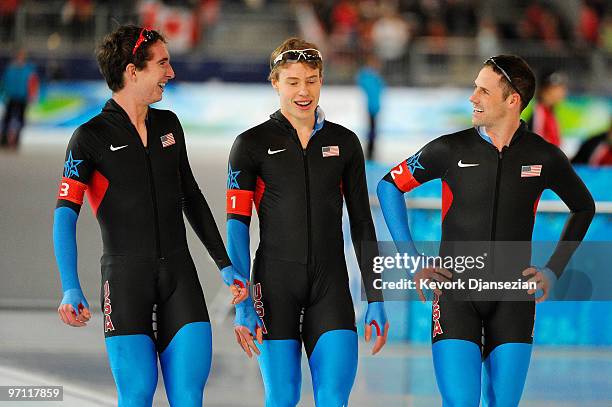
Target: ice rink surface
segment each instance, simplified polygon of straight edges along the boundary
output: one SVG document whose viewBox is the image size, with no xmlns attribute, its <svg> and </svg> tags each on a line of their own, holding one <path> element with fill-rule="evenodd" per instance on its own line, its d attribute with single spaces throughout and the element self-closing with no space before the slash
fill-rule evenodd
<svg viewBox="0 0 612 407">
<path fill-rule="evenodd" d="M 111 406 L 116 404 L 116 392 L 105 354 L 101 316 L 98 305 L 101 241 L 98 227 L 88 207 L 83 208 L 78 224 L 79 272 L 82 285 L 94 312 L 92 320 L 86 328 L 71 328 L 62 324 L 55 311 L 60 299 L 59 280 L 54 260 L 51 236 L 53 211 L 68 135 L 50 135 L 26 131 L 20 152 L 0 151 L 0 228 L 2 234 L 0 252 L 0 385 L 64 385 L 64 401 L 41 403 L 45 406 Z M 604 348 L 557 348 L 535 346 L 522 406 L 612 406 L 612 350 Z M 213 365 L 206 389 L 205 406 L 263 406 L 263 393 L 257 361 L 246 359 L 233 339 L 231 308 L 228 304 L 229 299 L 212 262 L 192 231 L 188 228 L 190 248 L 198 269 L 213 324 L 214 348 Z M 351 398 L 351 406 L 441 406 L 435 383 L 430 347 L 391 342 L 377 357 L 369 356 L 369 346 L 361 342 L 358 374 Z M 200 139 L 188 143 L 190 161 L 196 177 L 212 209 L 221 231 L 225 235 L 224 217 L 226 173 L 226 161 L 231 141 L 218 140 L 213 143 Z M 303 357 L 302 406 L 313 406 L 308 367 Z M 155 400 L 155 406 L 167 406 L 161 374 Z M 40 402 L 0 402 L 0 406 L 40 405 Z"/>
</svg>

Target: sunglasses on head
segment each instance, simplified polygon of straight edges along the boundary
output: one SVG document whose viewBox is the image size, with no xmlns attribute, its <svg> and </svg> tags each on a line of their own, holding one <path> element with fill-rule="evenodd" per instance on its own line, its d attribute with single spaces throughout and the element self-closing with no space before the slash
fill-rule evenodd
<svg viewBox="0 0 612 407">
<path fill-rule="evenodd" d="M 135 55 L 139 47 L 144 43 L 148 41 L 154 40 L 155 36 L 153 31 L 143 28 L 140 33 L 138 38 L 133 48 L 132 53 L 134 55 Z"/>
<path fill-rule="evenodd" d="M 295 63 L 300 61 L 301 58 L 304 61 L 322 61 L 322 57 L 320 51 L 313 48 L 308 49 L 292 50 L 288 50 L 281 53 L 273 60 L 272 67 L 276 66 L 276 65 L 282 61 L 284 62 Z"/>
<path fill-rule="evenodd" d="M 497 68 L 502 74 L 516 93 L 518 93 L 523 101 L 523 97 L 521 93 L 511 79 L 507 72 L 495 61 L 495 57 L 490 57 L 492 58 L 487 59 L 484 64 L 491 64 Z"/>
</svg>

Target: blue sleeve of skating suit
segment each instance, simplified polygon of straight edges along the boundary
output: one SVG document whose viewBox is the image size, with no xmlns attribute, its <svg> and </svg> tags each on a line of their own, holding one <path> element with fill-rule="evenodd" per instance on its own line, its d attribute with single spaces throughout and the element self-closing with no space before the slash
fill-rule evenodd
<svg viewBox="0 0 612 407">
<path fill-rule="evenodd" d="M 80 284 L 77 271 L 77 257 L 76 226 L 78 215 L 73 209 L 66 207 L 60 207 L 55 210 L 53 232 L 54 250 L 62 284 L 63 296 L 61 304 L 71 304 L 78 314 L 79 304 L 86 308 L 90 307 L 83 293 Z"/>
<path fill-rule="evenodd" d="M 384 179 L 378 183 L 377 194 L 386 224 L 389 230 L 398 250 L 408 253 L 411 256 L 416 256 L 418 253 L 413 241 L 410 230 L 408 221 L 407 210 L 404 198 L 404 194 L 394 185 Z"/>
<path fill-rule="evenodd" d="M 227 222 L 227 230 L 228 252 L 231 261 L 238 273 L 248 281 L 250 274 L 250 241 L 249 226 L 239 220 L 233 219 L 229 219 Z"/>
<path fill-rule="evenodd" d="M 60 207 L 55 210 L 54 216 L 53 235 L 54 249 L 56 260 L 60 274 L 63 292 L 73 289 L 81 289 L 77 272 L 77 254 L 76 227 L 78 215 L 74 210 L 68 207 Z"/>
<path fill-rule="evenodd" d="M 228 173 L 226 199 L 228 253 L 231 261 L 239 274 L 248 280 L 250 275 L 250 266 L 249 229 L 257 184 L 257 165 L 253 162 L 249 149 L 249 142 L 244 140 L 244 135 L 239 135 L 235 141 L 231 150 L 228 165 Z"/>
</svg>

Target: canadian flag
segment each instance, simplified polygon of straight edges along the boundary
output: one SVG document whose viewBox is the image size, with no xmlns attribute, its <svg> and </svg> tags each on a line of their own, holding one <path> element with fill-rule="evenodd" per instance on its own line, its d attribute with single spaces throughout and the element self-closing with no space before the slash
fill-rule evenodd
<svg viewBox="0 0 612 407">
<path fill-rule="evenodd" d="M 194 44 L 196 36 L 196 23 L 194 14 L 188 8 L 166 6 L 158 1 L 143 1 L 139 9 L 140 16 L 143 26 L 147 27 L 151 27 L 159 31 L 166 39 L 169 50 L 176 52 L 184 52 L 189 50 Z"/>
</svg>

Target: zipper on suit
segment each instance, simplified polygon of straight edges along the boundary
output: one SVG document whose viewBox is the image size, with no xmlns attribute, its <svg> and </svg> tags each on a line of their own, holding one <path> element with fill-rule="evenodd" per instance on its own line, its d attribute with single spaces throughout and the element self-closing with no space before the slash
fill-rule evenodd
<svg viewBox="0 0 612 407">
<path fill-rule="evenodd" d="M 312 251 L 311 220 L 311 206 L 310 191 L 309 170 L 307 152 L 310 141 L 310 138 L 307 143 L 306 147 L 302 147 L 302 145 L 296 130 L 295 128 L 292 128 L 293 135 L 295 136 L 294 140 L 296 140 L 299 147 L 302 153 L 303 164 L 304 166 L 305 188 L 306 201 L 307 221 L 307 264 L 310 264 L 311 260 Z"/>
<path fill-rule="evenodd" d="M 148 147 L 144 147 L 146 158 L 147 167 L 149 176 L 149 182 L 151 194 L 154 216 L 155 235 L 156 243 L 156 254 L 157 258 L 161 259 L 161 248 L 160 235 L 159 218 L 155 186 L 154 184 L 152 166 L 150 156 L 150 151 Z"/>
</svg>

